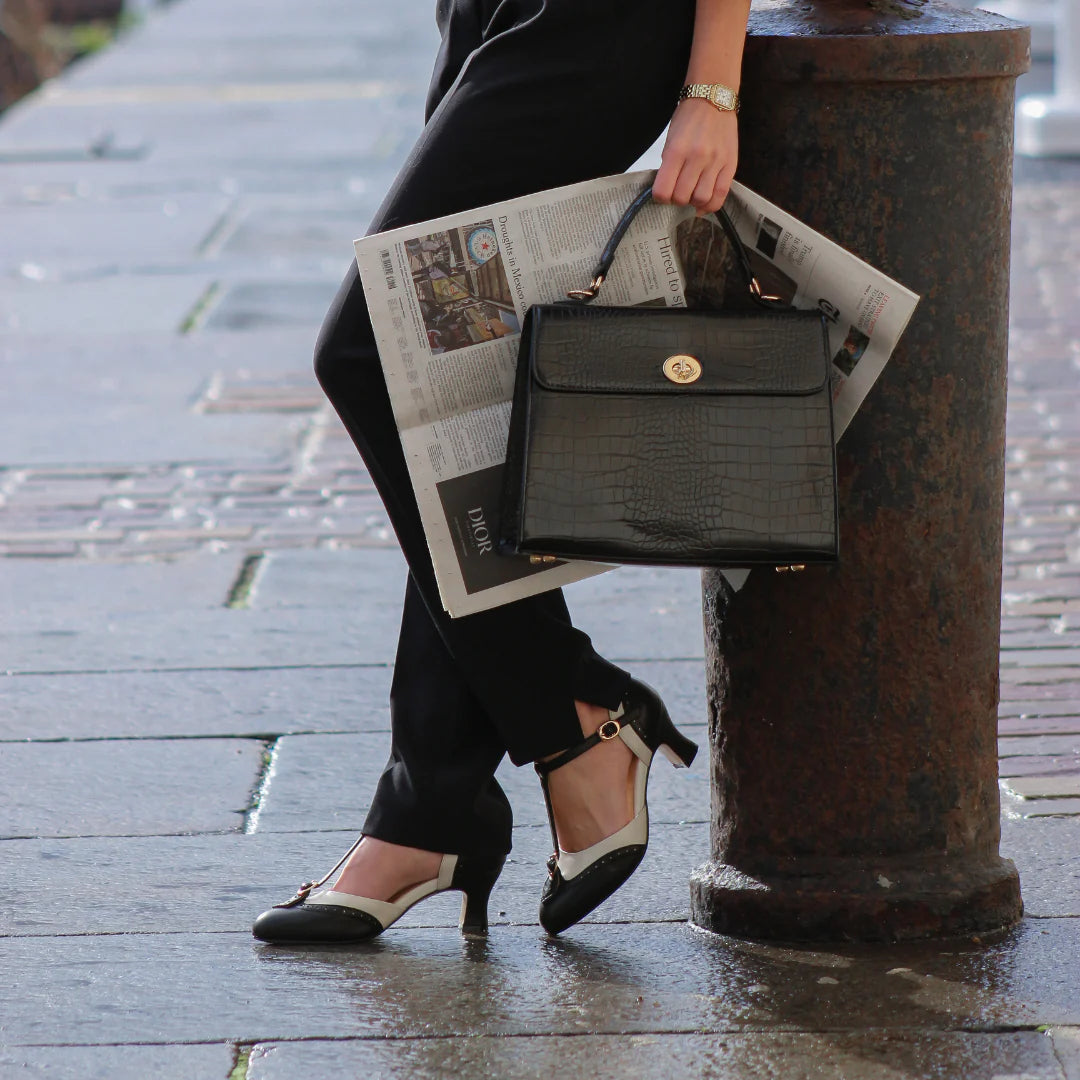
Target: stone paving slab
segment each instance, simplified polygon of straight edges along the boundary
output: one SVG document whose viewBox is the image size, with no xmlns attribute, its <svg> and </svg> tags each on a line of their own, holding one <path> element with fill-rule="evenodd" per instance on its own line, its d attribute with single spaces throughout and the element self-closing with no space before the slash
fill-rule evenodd
<svg viewBox="0 0 1080 1080">
<path fill-rule="evenodd" d="M 1080 754 L 1080 730 L 1076 733 L 1027 737 L 1002 737 L 998 739 L 999 757 L 1003 759 L 1033 755 L 1057 755 Z"/>
<path fill-rule="evenodd" d="M 1049 644 L 1044 639 L 1042 647 L 1020 648 L 1003 650 L 1001 656 L 1002 679 L 1010 679 L 1013 669 L 1021 669 L 1025 675 L 1030 674 L 1044 679 L 1048 677 L 1045 671 L 1041 672 L 1036 669 L 1051 669 L 1055 673 L 1070 673 L 1074 679 L 1080 675 L 1080 670 L 1069 669 L 1080 669 L 1080 660 L 1075 649 L 1066 644 L 1055 647 L 1045 647 Z"/>
<path fill-rule="evenodd" d="M 258 831 L 279 832 L 355 827 L 362 821 L 388 757 L 389 741 L 384 733 L 330 735 L 292 735 L 279 740 L 258 818 Z M 650 776 L 650 815 L 655 822 L 707 821 L 709 804 L 709 776 L 703 755 L 691 770 L 672 769 L 664 758 L 659 759 Z M 496 775 L 514 805 L 515 821 L 521 824 L 546 824 L 547 817 L 535 772 L 529 767 L 516 768 L 505 758 Z M 686 734 L 700 743 L 705 737 L 705 726 L 687 727 Z"/>
<path fill-rule="evenodd" d="M 313 334 L 321 325 L 328 309 L 340 286 L 340 275 L 335 275 L 322 281 L 280 281 L 260 282 L 240 281 L 229 285 L 205 318 L 205 327 L 211 331 L 237 331 L 260 330 L 277 327 L 303 326 L 312 328 Z M 341 251 L 347 251 L 348 244 L 342 231 Z"/>
<path fill-rule="evenodd" d="M 263 763 L 263 743 L 253 740 L 143 740 L 84 743 L 0 743 L 0 791 L 18 791 L 18 798 L 0 803 L 0 838 L 19 837 L 110 835 L 123 836 L 235 830 L 241 828 Z"/>
<path fill-rule="evenodd" d="M 1001 667 L 1000 700 L 1005 703 L 1017 701 L 1057 701 L 1080 702 L 1080 671 L 1072 667 L 1033 667 L 1029 669 L 1017 666 Z"/>
<path fill-rule="evenodd" d="M 1075 808 L 1075 814 L 1018 820 L 1012 812 L 1013 802 L 1005 798 L 1001 826 L 1001 855 L 1014 861 L 1020 873 L 1022 893 L 1026 914 L 1039 917 L 1056 916 L 1080 917 L 1080 860 L 1076 857 L 1080 849 L 1080 802 Z"/>
<path fill-rule="evenodd" d="M 299 195 L 357 199 L 357 220 L 369 221 L 395 175 L 395 162 L 381 153 L 382 146 L 359 148 L 346 145 L 334 159 L 281 159 L 272 170 L 261 163 L 234 161 L 219 171 L 208 172 L 203 162 L 159 161 L 153 156 L 140 160 L 134 172 L 130 162 L 96 158 L 90 163 L 83 148 L 74 148 L 70 159 L 51 160 L 48 146 L 32 144 L 24 148 L 0 149 L 4 181 L 0 188 L 0 205 L 31 207 L 78 198 L 107 203 L 132 197 L 155 196 L 168 199 L 178 193 L 227 196 L 238 201 L 249 197 L 294 199 Z M 341 273 L 348 267 L 349 258 L 341 260 Z"/>
<path fill-rule="evenodd" d="M 1054 715 L 1044 716 L 1036 712 L 1018 716 L 1006 714 L 999 715 L 999 731 L 1003 734 L 1027 737 L 1050 736 L 1059 735 L 1072 737 L 1080 732 L 1080 703 L 1073 703 L 1064 715 Z"/>
<path fill-rule="evenodd" d="M 388 707 L 392 668 L 386 665 L 334 667 L 291 667 L 239 671 L 225 670 L 170 671 L 0 676 L 0 742 L 25 739 L 152 738 L 194 736 L 235 736 L 274 737 L 285 734 L 389 730 Z M 635 664 L 633 673 L 659 689 L 677 726 L 700 724 L 705 720 L 704 670 L 700 661 L 670 661 Z M 694 768 L 706 766 L 703 756 Z"/>
<path fill-rule="evenodd" d="M 290 897 L 301 881 L 326 874 L 353 842 L 358 830 L 314 833 L 104 838 L 5 841 L 1 849 L 11 884 L 0 884 L 0 937 L 88 934 L 247 932 L 257 913 Z M 684 922 L 689 916 L 689 873 L 707 858 L 707 829 L 703 826 L 654 825 L 647 859 L 627 884 L 589 916 L 589 922 Z M 493 924 L 535 925 L 551 842 L 547 826 L 515 828 L 514 848 L 493 894 L 489 913 Z M 457 931 L 461 895 L 455 892 L 431 898 L 402 917 L 400 927 L 443 927 Z M 127 863 L 138 866 L 137 889 L 117 889 L 117 867 Z"/>
<path fill-rule="evenodd" d="M 206 460 L 227 461 L 235 474 L 251 463 L 287 459 L 296 452 L 304 426 L 295 414 L 249 412 L 222 417 L 198 408 L 203 395 L 223 378 L 222 369 L 231 372 L 245 363 L 243 358 L 213 343 L 178 337 L 175 341 L 150 340 L 134 334 L 131 341 L 43 338 L 32 344 L 0 336 L 0 366 L 5 370 L 5 422 L 0 428 L 0 458 L 7 469 L 28 471 L 87 462 L 145 467 L 161 462 L 182 466 Z M 29 508 L 21 505 L 17 482 L 0 527 L 6 535 L 19 526 Z M 46 508 L 63 503 L 57 479 L 41 483 L 36 504 Z M 286 354 L 293 365 L 311 353 L 310 335 L 292 340 Z M 180 497 L 162 510 L 184 509 Z M 23 360 L 29 350 L 37 355 L 37 363 L 29 364 Z M 67 392 L 57 394 L 57 379 L 63 379 Z M 286 350 L 280 345 L 267 354 L 280 356 Z M 100 497 L 107 496 L 107 485 L 100 485 Z"/>
<path fill-rule="evenodd" d="M 1068 798 L 1061 799 L 1049 798 L 1029 798 L 1021 796 L 1011 790 L 1005 781 L 1001 786 L 1001 796 L 1003 803 L 1007 802 L 1014 816 L 1019 820 L 1033 820 L 1039 818 L 1072 817 L 1080 816 L 1080 799 Z"/>
<path fill-rule="evenodd" d="M 1076 614 L 1069 612 L 1030 621 L 1040 624 L 1021 631 L 1012 631 L 1003 626 L 1001 637 L 1002 657 L 1020 650 L 1039 647 L 1048 644 L 1049 634 L 1054 634 L 1061 647 L 1067 649 L 1076 649 L 1080 641 L 1080 632 L 1077 628 Z"/>
<path fill-rule="evenodd" d="M 64 79 L 63 91 L 124 90 L 143 93 L 188 87 L 226 87 L 231 90 L 284 83 L 302 88 L 330 83 L 340 85 L 378 80 L 419 94 L 427 90 L 424 75 L 406 62 L 403 53 L 416 51 L 418 44 L 408 35 L 420 33 L 431 42 L 432 56 L 438 47 L 432 18 L 424 17 L 410 27 L 398 23 L 379 34 L 379 27 L 344 28 L 339 40 L 329 40 L 321 35 L 309 38 L 295 25 L 287 32 L 261 34 L 255 51 L 249 38 L 200 34 L 197 48 L 179 49 L 172 35 L 147 33 L 137 49 L 118 49 L 108 64 L 82 68 Z M 342 16 L 348 19 L 351 9 L 338 7 Z"/>
<path fill-rule="evenodd" d="M 700 575 L 697 571 L 646 567 L 627 567 L 568 586 L 565 591 L 574 622 L 588 632 L 601 653 L 617 661 L 673 660 L 703 657 Z M 366 550 L 345 551 L 291 551 L 276 553 L 262 574 L 251 604 L 256 610 L 277 607 L 308 607 L 324 611 L 352 610 L 366 593 L 374 553 Z M 378 561 L 395 584 L 404 587 L 404 562 L 398 552 L 379 553 Z M 399 574 L 392 569 L 395 558 L 401 568 Z"/>
<path fill-rule="evenodd" d="M 1065 700 L 1071 703 L 1080 700 L 1080 671 L 1075 668 L 1015 668 L 1002 668 L 1000 696 L 1003 701 L 1022 699 L 1042 698 L 1048 700 Z"/>
<path fill-rule="evenodd" d="M 324 612 L 331 621 L 367 606 L 376 591 L 380 597 L 393 598 L 399 613 L 407 576 L 407 567 L 399 548 L 395 546 L 384 550 L 296 551 L 276 552 L 268 558 L 253 588 L 250 605 L 254 611 L 315 609 Z"/>
<path fill-rule="evenodd" d="M 3 274 L 47 282 L 62 277 L 116 273 L 119 267 L 137 264 L 141 269 L 162 268 L 191 260 L 231 200 L 222 193 L 214 194 L 180 194 L 171 198 L 149 196 L 133 197 L 109 206 L 107 213 L 100 204 L 85 200 L 56 201 L 32 207 L 0 208 L 0 232 L 5 239 L 0 268 Z"/>
<path fill-rule="evenodd" d="M 183 8 L 169 9 L 166 18 L 150 19 L 140 31 L 139 46 L 145 41 L 175 42 L 188 46 L 207 39 L 222 40 L 236 39 L 245 43 L 276 37 L 303 42 L 308 37 L 327 41 L 327 26 L 332 27 L 338 36 L 382 40 L 392 36 L 426 32 L 426 38 L 410 56 L 410 62 L 436 42 L 432 8 L 425 5 L 410 6 L 402 11 L 365 4 L 342 6 L 338 0 L 306 0 L 303 19 L 298 19 L 292 0 L 267 0 L 263 3 L 252 0 L 232 0 L 226 7 L 215 0 L 185 0 Z M 273 71 L 273 58 L 266 67 Z"/>
<path fill-rule="evenodd" d="M 1050 1033 L 1056 1054 L 1064 1070 L 1064 1080 L 1080 1080 L 1080 1028 L 1052 1028 Z"/>
<path fill-rule="evenodd" d="M 1072 771 L 1050 776 L 1045 775 L 1009 777 L 1006 782 L 1010 791 L 1023 798 L 1032 800 L 1045 799 L 1080 799 L 1080 773 Z"/>
<path fill-rule="evenodd" d="M 247 736 L 271 738 L 291 732 L 389 730 L 388 701 L 392 670 L 389 666 L 351 667 L 267 669 L 248 671 L 208 670 L 178 672 L 146 672 L 76 675 L 67 674 L 0 678 L 0 741 L 28 739 L 153 738 L 196 736 Z"/>
<path fill-rule="evenodd" d="M 1051 734 L 1071 730 L 1069 726 L 1075 726 L 1080 715 L 1080 680 L 1034 686 L 1014 685 L 1010 687 L 1002 685 L 999 715 L 1014 720 L 1014 728 L 1003 729 L 1003 733 L 1016 733 L 1015 722 L 1029 720 L 1043 721 L 1048 727 L 1044 733 Z"/>
<path fill-rule="evenodd" d="M 106 95 L 92 95 L 88 101 L 76 102 L 71 94 L 48 100 L 39 108 L 8 116 L 0 130 L 0 157 L 51 151 L 56 147 L 73 153 L 99 142 L 102 134 L 101 106 L 107 107 L 112 115 L 105 128 L 117 146 L 152 159 L 159 165 L 177 162 L 184 170 L 199 164 L 204 175 L 209 171 L 228 174 L 234 167 L 275 169 L 281 160 L 281 143 L 288 143 L 292 161 L 340 161 L 346 155 L 356 163 L 372 158 L 402 158 L 410 147 L 423 105 L 422 92 L 375 83 L 369 92 L 331 92 L 321 99 L 307 100 L 283 84 L 271 95 L 260 89 L 225 105 L 214 95 L 193 91 L 157 101 L 142 92 L 131 102 L 118 105 Z"/>
<path fill-rule="evenodd" d="M 85 1046 L 0 1048 L 0 1073 L 20 1080 L 151 1080 L 227 1080 L 234 1064 L 235 1050 L 230 1044 L 220 1043 L 212 1045 L 183 1045 Z"/>
<path fill-rule="evenodd" d="M 0 295 L 0 335 L 57 333 L 58 328 L 73 335 L 108 333 L 176 333 L 213 282 L 205 272 L 152 275 L 118 275 L 80 281 L 47 283 L 9 281 Z"/>
<path fill-rule="evenodd" d="M 404 591 L 408 568 L 398 548 L 377 553 L 365 551 L 286 551 L 275 553 L 267 562 L 252 593 L 251 606 L 256 610 L 312 608 L 335 613 L 353 610 L 367 602 L 369 589 L 380 579 L 390 582 L 389 588 L 396 590 L 399 607 Z M 372 562 L 378 563 L 373 577 Z"/>
<path fill-rule="evenodd" d="M 999 764 L 999 777 L 1008 778 L 1058 776 L 1080 772 L 1080 758 L 1074 750 L 1060 755 L 1016 755 L 1003 759 Z"/>
<path fill-rule="evenodd" d="M 0 1007 L 9 1044 L 205 1041 L 478 1035 L 677 1033 L 760 1031 L 962 1030 L 989 1031 L 1046 1024 L 1074 1026 L 1080 1021 L 1080 1000 L 1075 993 L 1072 962 L 1080 943 L 1080 919 L 1031 920 L 999 941 L 813 950 L 737 942 L 668 924 L 580 926 L 555 941 L 531 927 L 498 929 L 485 940 L 469 940 L 444 929 L 395 929 L 360 949 L 297 950 L 258 945 L 245 933 L 6 939 L 0 943 L 4 971 L 33 974 L 0 987 Z"/>
<path fill-rule="evenodd" d="M 86 379 L 77 388 L 110 379 L 129 382 L 128 391 L 134 395 L 142 389 L 134 381 L 150 369 L 156 379 L 187 378 L 197 385 L 217 373 L 244 371 L 254 375 L 287 374 L 295 379 L 299 374 L 314 380 L 311 361 L 315 339 L 307 329 L 289 331 L 283 329 L 241 336 L 203 331 L 193 335 L 179 336 L 111 334 L 89 337 L 65 335 L 62 327 L 53 327 L 54 333 L 0 338 L 0 360 L 12 388 L 29 388 L 42 393 L 59 370 L 65 379 Z M 25 364 L 27 352 L 37 358 L 38 364 Z M 38 417 L 39 422 L 48 424 L 48 415 Z M 128 461 L 128 455 L 115 461 Z"/>
<path fill-rule="evenodd" d="M 365 663 L 386 664 L 393 660 L 400 617 L 400 590 L 374 587 L 362 610 L 340 614 L 333 623 L 316 610 L 261 612 L 245 610 L 192 610 L 181 621 L 165 612 L 127 614 L 106 623 L 98 617 L 73 615 L 45 624 L 0 633 L 0 652 L 7 670 L 18 673 L 90 672 L 114 670 L 173 670 L 222 667 L 239 669 L 278 666 Z"/>
<path fill-rule="evenodd" d="M 197 610 L 210 610 L 224 606 L 243 560 L 237 555 L 196 554 L 175 562 L 124 564 L 35 561 L 0 561 L 0 596 L 4 597 L 0 625 L 4 632 L 59 629 L 91 613 L 100 618 L 138 614 L 155 614 L 164 619 Z M 81 499 L 81 489 L 73 484 L 70 494 L 73 500 Z"/>
<path fill-rule="evenodd" d="M 332 265 L 343 270 L 348 258 L 350 238 L 354 240 L 366 231 L 366 220 L 360 217 L 360 207 L 356 203 L 325 209 L 310 207 L 288 208 L 263 202 L 261 206 L 252 209 L 230 234 L 220 250 L 224 259 L 240 256 L 261 261 L 287 254 L 290 264 L 305 259 L 320 257 L 333 260 Z M 319 318 L 326 314 L 324 309 Z"/>
<path fill-rule="evenodd" d="M 993 1034 L 944 1033 L 912 1034 L 869 1030 L 857 1036 L 839 1032 L 796 1034 L 659 1034 L 616 1036 L 581 1035 L 571 1040 L 540 1036 L 523 1039 L 408 1039 L 258 1044 L 252 1051 L 246 1080 L 290 1080 L 307 1072 L 323 1076 L 342 1070 L 353 1076 L 407 1076 L 415 1080 L 438 1080 L 450 1076 L 548 1080 L 552 1077 L 588 1077 L 592 1080 L 655 1080 L 659 1077 L 700 1077 L 749 1080 L 775 1076 L 784 1080 L 915 1080 L 933 1076 L 934 1080 L 1064 1080 L 1051 1037 L 1034 1031 Z"/>
<path fill-rule="evenodd" d="M 600 653 L 628 664 L 654 659 L 698 659 L 704 656 L 700 573 L 694 570 L 641 567 L 623 567 L 616 571 L 576 583 L 565 590 L 573 621 L 587 630 Z"/>
</svg>

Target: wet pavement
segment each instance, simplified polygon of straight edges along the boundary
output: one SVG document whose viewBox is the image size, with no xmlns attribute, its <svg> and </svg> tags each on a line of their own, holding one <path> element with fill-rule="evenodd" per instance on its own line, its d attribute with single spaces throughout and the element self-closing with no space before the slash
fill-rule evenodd
<svg viewBox="0 0 1080 1080">
<path fill-rule="evenodd" d="M 1016 188 L 1001 705 L 1002 849 L 1021 869 L 1027 915 L 1019 928 L 995 937 L 892 947 L 793 948 L 710 937 L 688 927 L 688 874 L 707 857 L 708 774 L 658 768 L 649 794 L 655 833 L 645 865 L 624 889 L 561 940 L 547 940 L 535 922 L 549 841 L 532 770 L 501 771 L 517 812 L 514 854 L 493 897 L 494 928 L 486 943 L 459 937 L 455 897 L 433 898 L 367 948 L 310 952 L 256 946 L 248 934 L 252 916 L 334 861 L 355 835 L 388 748 L 386 702 L 405 570 L 370 480 L 309 372 L 314 334 L 360 235 L 417 129 L 436 37 L 429 4 L 378 5 L 372 0 L 175 0 L 111 48 L 0 118 L 0 463 L 0 972 L 0 1077 L 266 1079 L 336 1072 L 375 1076 L 805 1077 L 1078 1080 L 1080 1066 L 1080 163 L 1020 163 Z M 696 573 L 628 569 L 572 588 L 571 607 L 604 651 L 656 684 L 691 735 L 704 738 L 703 654 Z"/>
</svg>

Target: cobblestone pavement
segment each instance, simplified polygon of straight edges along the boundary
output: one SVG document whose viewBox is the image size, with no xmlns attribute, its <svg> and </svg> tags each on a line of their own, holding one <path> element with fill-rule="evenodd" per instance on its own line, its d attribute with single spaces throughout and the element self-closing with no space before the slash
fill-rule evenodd
<svg viewBox="0 0 1080 1080">
<path fill-rule="evenodd" d="M 232 405 L 222 396 L 207 412 L 268 411 L 302 414 L 303 434 L 294 457 L 279 464 L 245 465 L 229 462 L 9 468 L 0 473 L 0 495 L 5 512 L 0 531 L 0 553 L 7 556 L 140 560 L 170 557 L 197 550 L 219 552 L 234 547 L 260 553 L 283 548 L 388 545 L 396 544 L 371 480 L 329 407 L 322 404 L 310 388 L 302 394 L 279 383 L 244 394 Z"/>
<path fill-rule="evenodd" d="M 1005 806 L 1010 813 L 1076 815 L 1080 810 L 1080 746 L 1076 740 L 1080 676 L 1077 647 L 1080 642 L 1080 318 L 1077 311 L 1077 254 L 1080 250 L 1080 186 L 1075 182 L 1025 182 L 1022 163 L 1014 200 L 1013 283 L 1006 461 L 1005 561 L 1003 578 L 1001 769 Z M 1029 754 L 1041 736 L 1064 735 L 1048 754 Z M 1027 797 L 1028 803 L 1015 802 L 1010 796 Z"/>
<path fill-rule="evenodd" d="M 494 931 L 486 943 L 457 938 L 455 901 L 425 903 L 369 950 L 316 953 L 256 948 L 247 930 L 253 915 L 338 857 L 359 825 L 387 752 L 387 704 L 404 568 L 370 480 L 310 373 L 311 344 L 348 258 L 348 239 L 362 232 L 416 130 L 436 41 L 429 3 L 388 6 L 366 0 L 175 0 L 116 45 L 0 119 L 0 764 L 0 971 L 0 1077 L 266 1080 L 343 1071 L 372 1076 L 792 1077 L 1079 1080 L 1080 1066 L 1080 282 L 1080 163 L 1019 163 L 1015 202 L 1000 715 L 1003 850 L 1020 867 L 1027 915 L 1019 930 L 991 938 L 883 948 L 794 949 L 705 937 L 686 928 L 688 872 L 707 857 L 708 770 L 657 770 L 649 789 L 655 839 L 641 872 L 572 934 L 550 942 L 536 928 L 536 899 L 547 849 L 543 807 L 528 769 L 500 771 L 516 810 L 515 851 L 495 894 Z M 601 649 L 659 686 L 681 727 L 706 738 L 697 575 L 629 570 L 575 587 L 571 601 Z M 646 615 L 657 633 L 644 643 L 635 628 Z"/>
</svg>

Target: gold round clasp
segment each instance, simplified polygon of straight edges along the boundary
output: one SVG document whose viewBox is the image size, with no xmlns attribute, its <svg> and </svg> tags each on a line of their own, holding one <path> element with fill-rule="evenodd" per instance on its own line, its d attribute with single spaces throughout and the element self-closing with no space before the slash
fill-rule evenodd
<svg viewBox="0 0 1080 1080">
<path fill-rule="evenodd" d="M 675 354 L 667 358 L 663 365 L 663 373 L 667 379 L 677 384 L 688 384 L 697 380 L 702 372 L 702 366 L 696 358 L 687 354 Z"/>
</svg>

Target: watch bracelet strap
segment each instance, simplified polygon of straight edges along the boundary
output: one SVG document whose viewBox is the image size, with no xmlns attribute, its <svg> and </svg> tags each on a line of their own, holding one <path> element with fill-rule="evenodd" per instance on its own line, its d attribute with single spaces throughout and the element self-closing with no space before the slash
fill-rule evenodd
<svg viewBox="0 0 1080 1080">
<path fill-rule="evenodd" d="M 692 98 L 699 98 L 708 101 L 722 111 L 732 111 L 738 113 L 741 103 L 738 93 L 730 87 L 722 84 L 708 84 L 688 83 L 680 91 L 677 99 L 679 102 Z M 713 86 L 718 86 L 730 94 L 733 105 L 729 107 L 717 104 L 712 98 L 710 92 Z"/>
</svg>

